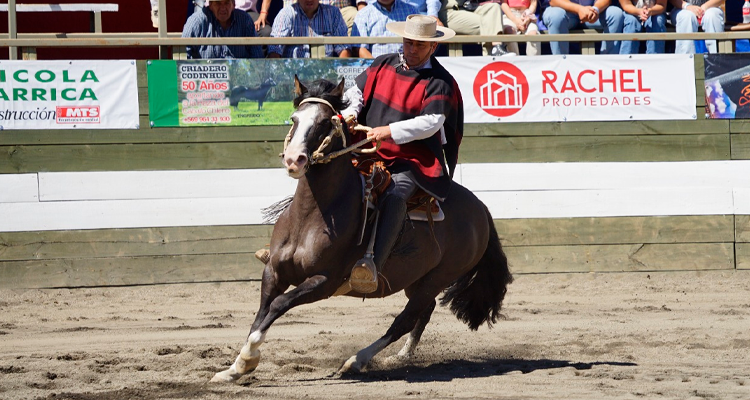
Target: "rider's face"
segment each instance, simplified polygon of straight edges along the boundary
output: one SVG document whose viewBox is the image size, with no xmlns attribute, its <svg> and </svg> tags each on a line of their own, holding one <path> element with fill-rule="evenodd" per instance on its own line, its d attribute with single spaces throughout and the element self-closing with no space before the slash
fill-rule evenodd
<svg viewBox="0 0 750 400">
<path fill-rule="evenodd" d="M 403 41 L 403 49 L 406 62 L 409 67 L 416 67 L 425 63 L 434 52 L 437 47 L 437 42 L 420 41 L 404 38 Z"/>
</svg>

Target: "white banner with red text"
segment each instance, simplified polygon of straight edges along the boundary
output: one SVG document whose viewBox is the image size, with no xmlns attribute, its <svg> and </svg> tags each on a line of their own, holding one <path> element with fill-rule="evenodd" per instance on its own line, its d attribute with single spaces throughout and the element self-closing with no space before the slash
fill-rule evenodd
<svg viewBox="0 0 750 400">
<path fill-rule="evenodd" d="M 465 123 L 510 122 L 591 121 L 654 120 L 673 120 L 696 119 L 696 95 L 693 55 L 661 54 L 638 55 L 620 55 L 509 57 L 496 58 L 484 57 L 440 58 L 439 62 L 447 68 L 458 82 L 464 100 Z"/>
<path fill-rule="evenodd" d="M 0 64 L 0 129 L 137 129 L 139 124 L 136 67 L 134 60 L 85 60 L 63 61 L 10 61 L 2 60 Z"/>
</svg>

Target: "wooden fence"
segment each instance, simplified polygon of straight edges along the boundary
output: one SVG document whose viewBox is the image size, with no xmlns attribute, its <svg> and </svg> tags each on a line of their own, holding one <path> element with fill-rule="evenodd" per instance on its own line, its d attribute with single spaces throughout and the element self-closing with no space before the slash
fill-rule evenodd
<svg viewBox="0 0 750 400">
<path fill-rule="evenodd" d="M 254 222 L 240 225 L 136 227 L 138 228 L 12 231 L 4 228 L 0 218 L 0 288 L 77 287 L 258 279 L 262 267 L 252 254 L 268 243 L 272 227 Z M 693 215 L 683 212 L 640 216 L 498 218 L 495 221 L 515 273 L 588 272 L 589 271 L 733 270 L 750 268 L 750 213 L 744 205 Z M 0 131 L 0 210 L 9 204 L 22 207 L 25 200 L 8 200 L 19 187 L 31 187 L 56 173 L 92 173 L 99 171 L 250 171 L 278 167 L 278 158 L 288 126 L 149 129 L 146 61 L 137 61 L 141 121 L 139 130 Z M 623 121 L 621 122 L 467 124 L 459 162 L 466 167 L 487 163 L 494 165 L 536 165 L 535 163 L 568 166 L 582 162 L 654 163 L 750 160 L 750 121 L 704 119 L 703 58 L 695 57 L 697 97 L 696 121 Z M 734 183 L 734 201 L 750 201 L 745 183 Z M 673 203 L 679 209 L 679 193 L 703 193 L 711 184 L 682 187 L 693 191 L 679 192 Z M 255 188 L 262 195 L 266 187 Z M 732 191 L 732 184 L 721 189 Z"/>
</svg>

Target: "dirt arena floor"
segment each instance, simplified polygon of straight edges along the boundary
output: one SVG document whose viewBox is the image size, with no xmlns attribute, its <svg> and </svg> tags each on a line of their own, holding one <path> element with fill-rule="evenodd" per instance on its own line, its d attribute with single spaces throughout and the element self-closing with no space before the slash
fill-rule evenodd
<svg viewBox="0 0 750 400">
<path fill-rule="evenodd" d="M 402 295 L 379 300 L 336 298 L 292 310 L 272 327 L 261 350 L 264 356 L 258 369 L 235 384 L 208 384 L 214 373 L 230 365 L 245 339 L 258 304 L 259 282 L 58 290 L 0 290 L 0 399 L 456 399 L 750 399 L 750 272 L 705 272 L 517 275 L 505 303 L 506 320 L 472 333 L 445 308 L 437 308 L 413 361 L 387 366 L 382 360 L 400 350 L 403 339 L 376 357 L 366 373 L 336 377 L 335 373 L 344 360 L 382 335 L 406 301 Z"/>
</svg>

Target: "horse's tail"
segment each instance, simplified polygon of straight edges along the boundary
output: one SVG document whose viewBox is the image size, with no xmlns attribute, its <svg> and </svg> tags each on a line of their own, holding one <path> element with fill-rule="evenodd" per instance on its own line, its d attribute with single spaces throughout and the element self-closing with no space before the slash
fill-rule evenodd
<svg viewBox="0 0 750 400">
<path fill-rule="evenodd" d="M 498 235 L 491 216 L 487 209 L 490 231 L 488 245 L 481 259 L 472 270 L 457 280 L 446 289 L 444 296 L 440 299 L 441 305 L 445 306 L 450 303 L 450 308 L 457 318 L 467 324 L 473 330 L 477 330 L 485 321 L 490 328 L 501 316 L 500 312 L 503 300 L 507 291 L 507 285 L 513 281 L 508 265 L 507 259 L 502 249 Z"/>
</svg>

